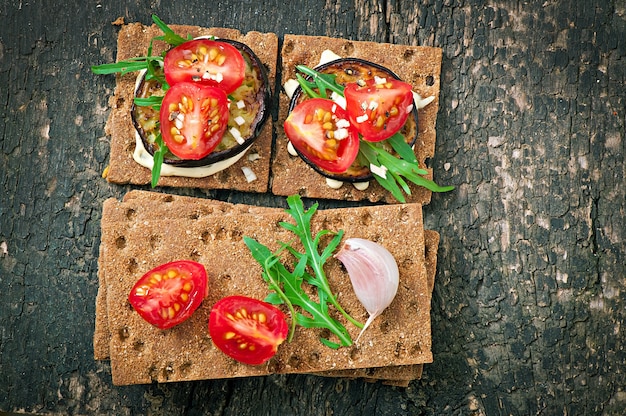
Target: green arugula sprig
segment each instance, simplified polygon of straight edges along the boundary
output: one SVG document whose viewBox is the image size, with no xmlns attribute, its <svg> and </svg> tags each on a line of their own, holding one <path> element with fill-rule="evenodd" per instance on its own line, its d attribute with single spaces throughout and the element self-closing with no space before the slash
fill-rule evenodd
<svg viewBox="0 0 626 416">
<path fill-rule="evenodd" d="M 358 159 L 362 165 L 373 165 L 379 167 L 385 172 L 384 177 L 374 172 L 373 176 L 381 186 L 390 192 L 399 202 L 406 202 L 403 192 L 411 196 L 411 190 L 407 183 L 407 181 L 435 192 L 445 192 L 453 190 L 455 186 L 440 186 L 433 181 L 424 177 L 428 172 L 420 167 L 413 150 L 406 142 L 404 137 L 400 133 L 396 133 L 391 137 L 381 142 L 371 142 L 360 139 Z M 297 79 L 303 91 L 311 98 L 329 98 L 327 91 L 332 91 L 344 97 L 344 87 L 336 82 L 336 75 L 320 73 L 303 65 L 298 65 L 296 69 L 311 78 L 310 82 L 300 74 L 296 74 Z M 392 154 L 387 149 L 390 145 L 397 155 Z"/>
<path fill-rule="evenodd" d="M 364 326 L 350 316 L 341 306 L 331 291 L 323 266 L 335 250 L 343 237 L 343 230 L 336 233 L 320 254 L 320 242 L 323 237 L 334 233 L 329 230 L 321 230 L 313 237 L 311 230 L 311 220 L 317 209 L 318 204 L 314 204 L 310 209 L 305 211 L 299 194 L 287 198 L 289 209 L 285 210 L 293 217 L 295 224 L 288 222 L 279 222 L 280 226 L 296 235 L 304 247 L 304 252 L 299 252 L 290 243 L 281 242 L 281 247 L 277 252 L 273 252 L 264 245 L 249 237 L 244 237 L 244 241 L 256 261 L 263 266 L 263 277 L 272 292 L 265 300 L 270 303 L 286 305 L 292 316 L 289 342 L 292 339 L 296 324 L 308 328 L 326 328 L 338 337 L 340 344 L 321 337 L 321 342 L 332 348 L 352 345 L 352 339 L 344 326 L 329 314 L 329 305 L 333 305 L 346 319 L 359 328 Z M 295 257 L 294 271 L 290 271 L 280 262 L 280 255 L 285 249 Z M 305 282 L 317 288 L 318 303 L 311 299 L 301 286 Z M 295 311 L 295 305 L 308 313 L 308 316 Z"/>
<path fill-rule="evenodd" d="M 164 91 L 168 90 L 169 86 L 165 79 L 162 69 L 166 51 L 158 55 L 153 55 L 152 50 L 154 40 L 163 41 L 174 47 L 179 45 L 191 39 L 191 36 L 186 39 L 177 34 L 156 15 L 152 15 L 152 20 L 162 31 L 164 35 L 154 37 L 150 42 L 146 56 L 132 58 L 118 62 L 92 66 L 91 69 L 94 74 L 102 75 L 117 74 L 124 75 L 128 73 L 145 70 L 146 72 L 145 78 L 147 81 L 151 80 L 155 80 L 160 83 Z M 153 156 L 154 163 L 153 163 L 151 183 L 152 188 L 156 187 L 159 179 L 164 156 L 169 150 L 163 141 L 161 135 L 158 133 L 155 143 L 158 147 Z M 147 98 L 135 97 L 133 102 L 139 106 L 150 106 L 156 110 L 160 109 L 163 97 L 161 96 L 152 96 Z"/>
</svg>

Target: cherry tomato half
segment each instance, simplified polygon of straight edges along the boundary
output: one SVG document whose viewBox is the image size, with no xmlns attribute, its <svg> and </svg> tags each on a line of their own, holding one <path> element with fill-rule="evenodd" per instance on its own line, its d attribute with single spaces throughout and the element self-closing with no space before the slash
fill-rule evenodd
<svg viewBox="0 0 626 416">
<path fill-rule="evenodd" d="M 232 358 L 245 364 L 256 365 L 264 363 L 276 354 L 278 346 L 286 339 L 288 332 L 288 326 L 283 312 L 268 303 L 255 299 L 243 296 L 230 296 L 222 299 L 215 304 L 211 311 L 209 321 L 209 333 L 214 343 L 219 349 Z"/>
<path fill-rule="evenodd" d="M 390 137 L 402 128 L 408 116 L 412 111 L 413 97 L 410 84 L 390 78 L 375 78 L 370 80 L 346 84 L 344 94 L 347 102 L 346 106 L 351 122 L 362 136 L 364 140 L 375 142 L 384 140 Z"/>
<path fill-rule="evenodd" d="M 241 85 L 245 75 L 245 62 L 240 52 L 232 44 L 209 39 L 196 39 L 184 43 L 168 51 L 164 59 L 164 71 L 166 80 L 170 86 L 180 82 L 196 82 L 220 88 L 228 94 Z"/>
<path fill-rule="evenodd" d="M 208 294 L 208 280 L 206 271 L 203 265 L 189 260 L 178 260 L 161 265 L 151 270 L 142 276 L 131 289 L 128 300 L 141 317 L 151 324 L 161 329 L 168 329 L 188 319 L 199 306 Z"/>
<path fill-rule="evenodd" d="M 161 132 L 164 142 L 172 153 L 182 159 L 198 160 L 208 155 L 220 142 L 227 127 L 229 116 L 228 99 L 223 90 L 214 87 L 188 82 L 180 82 L 170 87 L 164 96 L 159 115 Z"/>
<path fill-rule="evenodd" d="M 359 140 L 357 132 L 349 121 L 348 114 L 344 109 L 331 100 L 319 98 L 312 98 L 304 101 L 296 106 L 287 118 L 284 124 L 285 131 L 293 146 L 311 162 L 323 169 L 333 173 L 341 173 L 346 171 L 354 161 L 357 155 L 359 147 Z"/>
</svg>

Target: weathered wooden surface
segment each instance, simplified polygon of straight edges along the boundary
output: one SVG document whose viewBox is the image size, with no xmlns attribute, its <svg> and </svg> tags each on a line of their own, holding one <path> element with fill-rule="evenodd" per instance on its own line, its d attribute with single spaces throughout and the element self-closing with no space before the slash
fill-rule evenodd
<svg viewBox="0 0 626 416">
<path fill-rule="evenodd" d="M 2 113 L 0 175 L 0 411 L 70 414 L 201 414 L 224 415 L 319 414 L 351 415 L 370 414 L 514 414 L 620 414 L 626 406 L 626 300 L 626 193 L 625 189 L 626 1 L 620 0 L 590 1 L 423 1 L 351 2 L 347 1 L 253 2 L 189 0 L 170 5 L 152 1 L 106 2 L 3 1 L 0 7 L 0 106 Z M 114 78 L 91 75 L 89 65 L 114 60 L 117 28 L 109 24 L 118 17 L 149 24 L 151 12 L 170 22 L 276 32 L 329 35 L 357 39 L 438 46 L 444 50 L 435 177 L 442 183 L 458 185 L 453 194 L 437 195 L 425 210 L 426 225 L 442 235 L 432 314 L 435 363 L 425 366 L 423 379 L 404 389 L 360 382 L 304 376 L 277 376 L 252 379 L 125 387 L 112 387 L 109 364 L 91 359 L 101 202 L 109 196 L 122 196 L 129 188 L 109 185 L 99 177 L 107 162 L 108 144 L 103 131 Z M 258 204 L 277 204 L 268 196 L 208 191 L 198 195 Z"/>
</svg>

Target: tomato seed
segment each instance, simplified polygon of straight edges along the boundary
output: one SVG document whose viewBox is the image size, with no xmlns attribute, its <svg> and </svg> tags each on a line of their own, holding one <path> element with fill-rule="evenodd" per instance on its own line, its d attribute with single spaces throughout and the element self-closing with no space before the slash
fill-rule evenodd
<svg viewBox="0 0 626 416">
<path fill-rule="evenodd" d="M 230 340 L 231 339 L 235 337 L 237 335 L 233 332 L 229 331 L 224 334 L 224 339 Z"/>
</svg>

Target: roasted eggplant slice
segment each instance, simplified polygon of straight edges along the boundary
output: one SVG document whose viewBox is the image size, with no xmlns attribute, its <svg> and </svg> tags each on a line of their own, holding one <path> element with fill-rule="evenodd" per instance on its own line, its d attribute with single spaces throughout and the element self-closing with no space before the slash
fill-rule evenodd
<svg viewBox="0 0 626 416">
<path fill-rule="evenodd" d="M 226 39 L 219 40 L 229 43 L 240 51 L 246 64 L 245 77 L 242 84 L 236 90 L 229 94 L 231 102 L 229 110 L 230 114 L 227 129 L 220 144 L 207 156 L 198 160 L 188 160 L 180 159 L 169 152 L 164 158 L 163 163 L 179 167 L 194 167 L 210 165 L 232 157 L 248 149 L 254 141 L 262 128 L 269 114 L 270 94 L 270 88 L 264 67 L 260 60 L 248 46 L 240 42 Z M 155 140 L 159 132 L 159 112 L 151 107 L 133 104 L 131 113 L 134 126 L 142 140 L 144 147 L 153 156 L 156 149 Z M 137 86 L 135 96 L 145 98 L 155 95 L 165 95 L 162 86 L 156 79 L 147 80 L 144 74 Z"/>
<path fill-rule="evenodd" d="M 376 77 L 383 78 L 401 79 L 390 70 L 382 66 L 365 60 L 354 58 L 342 58 L 324 64 L 314 68 L 317 72 L 336 75 L 335 81 L 343 86 L 349 83 L 361 80 L 366 81 Z M 372 180 L 373 176 L 367 163 L 358 157 L 345 173 L 332 173 L 318 166 L 301 153 L 296 150 L 301 158 L 321 175 L 333 179 L 345 182 L 364 182 Z M 413 146 L 417 140 L 418 128 L 418 116 L 417 107 L 415 104 L 411 114 L 400 131 L 409 145 Z M 302 88 L 298 86 L 292 97 L 289 109 L 290 113 L 299 103 L 309 98 Z M 394 152 L 390 145 L 384 144 L 387 150 L 393 154 Z"/>
</svg>

